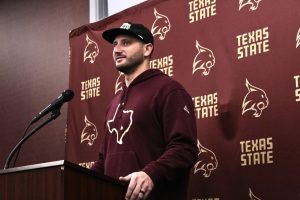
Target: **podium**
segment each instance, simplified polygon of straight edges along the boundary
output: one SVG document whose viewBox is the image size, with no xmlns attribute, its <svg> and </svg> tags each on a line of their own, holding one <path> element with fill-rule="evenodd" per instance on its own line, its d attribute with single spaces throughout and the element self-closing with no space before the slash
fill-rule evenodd
<svg viewBox="0 0 300 200">
<path fill-rule="evenodd" d="M 93 171 L 69 162 L 61 160 L 62 161 L 57 161 L 39 164 L 13 168 L 2 170 L 0 172 L 0 200 L 77 200 L 120 200 L 125 199 L 126 189 L 127 191 L 127 185 L 115 179 L 105 176 L 98 175 Z"/>
</svg>

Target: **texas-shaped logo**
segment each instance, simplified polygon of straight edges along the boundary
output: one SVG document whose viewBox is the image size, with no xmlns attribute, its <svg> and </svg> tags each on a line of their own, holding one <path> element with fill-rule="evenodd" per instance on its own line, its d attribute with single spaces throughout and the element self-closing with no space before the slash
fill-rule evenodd
<svg viewBox="0 0 300 200">
<path fill-rule="evenodd" d="M 158 11 L 154 8 L 155 21 L 154 22 L 151 29 L 151 34 L 152 32 L 153 36 L 159 36 L 159 40 L 164 40 L 166 36 L 167 32 L 169 32 L 171 28 L 171 24 L 167 16 L 164 15 L 157 12 Z"/>
<path fill-rule="evenodd" d="M 202 175 L 206 178 L 210 177 L 211 176 L 211 172 L 217 168 L 218 166 L 218 162 L 215 154 L 210 150 L 201 145 L 199 140 L 197 140 L 197 144 L 199 152 L 196 164 L 194 166 L 194 174 L 199 173 L 197 172 L 202 171 Z"/>
<path fill-rule="evenodd" d="M 84 123 L 85 121 L 85 126 L 82 131 L 81 136 L 81 143 L 84 143 L 82 142 L 87 141 L 89 146 L 92 146 L 95 140 L 98 136 L 98 132 L 96 127 L 95 124 L 94 124 L 88 120 L 86 116 L 85 115 Z"/>
<path fill-rule="evenodd" d="M 210 74 L 211 69 L 215 64 L 215 58 L 213 53 L 211 50 L 200 45 L 198 41 L 196 39 L 196 47 L 198 51 L 198 52 L 195 57 L 193 63 L 193 69 L 192 74 L 199 70 L 201 71 L 202 75 L 206 76 Z"/>
<path fill-rule="evenodd" d="M 117 108 L 112 119 L 107 121 L 107 125 L 108 131 L 112 134 L 116 134 L 117 138 L 117 143 L 119 144 L 123 144 L 123 139 L 126 134 L 129 131 L 133 121 L 133 113 L 135 113 L 131 110 L 121 110 L 119 111 L 120 103 L 117 107 Z M 124 119 L 125 119 L 121 125 L 117 125 L 117 124 L 115 121 L 118 111 L 120 112 L 122 112 L 123 118 Z"/>
<path fill-rule="evenodd" d="M 250 187 L 249 189 L 249 194 L 250 200 L 261 200 L 261 199 L 255 196 L 252 191 Z"/>
<path fill-rule="evenodd" d="M 99 51 L 98 44 L 94 41 L 89 38 L 88 34 L 86 34 L 86 40 L 87 44 L 84 51 L 84 57 L 83 62 L 88 61 L 92 64 L 95 62 L 97 55 L 98 57 Z"/>
<path fill-rule="evenodd" d="M 243 108 L 242 115 L 243 115 L 247 112 L 252 111 L 253 113 L 252 115 L 255 117 L 260 117 L 263 111 L 263 110 L 267 108 L 269 104 L 269 101 L 265 91 L 257 87 L 256 87 L 249 83 L 249 82 L 246 78 L 246 84 L 245 84 L 248 90 L 248 92 L 245 96 L 243 101 L 242 110 Z"/>
<path fill-rule="evenodd" d="M 248 6 L 250 6 L 249 11 L 253 11 L 257 9 L 259 4 L 262 0 L 239 0 L 239 9 L 240 11 L 243 7 Z"/>
</svg>

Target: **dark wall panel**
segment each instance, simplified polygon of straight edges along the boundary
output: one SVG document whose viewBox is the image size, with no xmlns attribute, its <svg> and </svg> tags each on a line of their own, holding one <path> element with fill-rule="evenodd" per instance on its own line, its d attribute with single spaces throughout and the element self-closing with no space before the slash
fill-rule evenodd
<svg viewBox="0 0 300 200">
<path fill-rule="evenodd" d="M 0 0 L 0 41 L 1 45 L 0 52 L 0 122 L 0 169 L 4 165 L 6 157 L 21 137 L 26 127 L 32 118 L 60 94 L 64 89 L 68 88 L 69 72 L 69 48 L 68 35 L 69 31 L 88 22 L 89 13 L 88 6 L 88 1 L 80 0 L 54 0 L 50 1 L 36 0 L 28 0 L 24 1 L 18 0 Z M 64 131 L 66 120 L 67 104 L 61 110 L 61 116 L 38 132 L 27 142 L 23 146 L 18 160 L 17 165 L 24 165 L 49 161 L 63 159 L 64 157 Z"/>
</svg>

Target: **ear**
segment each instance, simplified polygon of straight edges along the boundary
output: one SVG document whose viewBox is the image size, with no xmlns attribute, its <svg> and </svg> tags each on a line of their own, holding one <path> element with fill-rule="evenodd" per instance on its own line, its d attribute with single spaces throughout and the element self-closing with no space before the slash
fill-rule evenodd
<svg viewBox="0 0 300 200">
<path fill-rule="evenodd" d="M 144 46 L 144 56 L 146 57 L 150 56 L 153 50 L 153 45 L 150 43 L 146 44 Z"/>
</svg>

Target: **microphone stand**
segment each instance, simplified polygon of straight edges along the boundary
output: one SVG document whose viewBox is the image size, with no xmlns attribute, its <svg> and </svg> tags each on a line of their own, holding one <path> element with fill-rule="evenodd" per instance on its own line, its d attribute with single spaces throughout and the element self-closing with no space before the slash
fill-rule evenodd
<svg viewBox="0 0 300 200">
<path fill-rule="evenodd" d="M 60 112 L 60 108 L 62 107 L 60 107 L 53 111 L 52 110 L 51 116 L 46 120 L 38 126 L 36 127 L 24 137 L 23 137 L 10 153 L 8 157 L 7 158 L 4 168 L 4 169 L 8 169 L 12 158 L 16 151 L 20 148 L 23 143 L 27 140 L 35 133 L 40 129 L 50 122 L 51 121 L 57 118 L 61 113 Z"/>
</svg>

